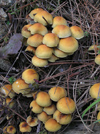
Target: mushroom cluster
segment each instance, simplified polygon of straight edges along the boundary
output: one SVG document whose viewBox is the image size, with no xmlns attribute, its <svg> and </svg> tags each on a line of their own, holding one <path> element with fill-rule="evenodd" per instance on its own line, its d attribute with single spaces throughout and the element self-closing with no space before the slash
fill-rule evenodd
<svg viewBox="0 0 100 134">
<path fill-rule="evenodd" d="M 78 40 L 84 37 L 84 33 L 82 29 L 81 28 L 77 26 L 73 26 L 69 27 L 67 22 L 66 19 L 60 16 L 53 17 L 50 13 L 46 11 L 41 8 L 36 8 L 29 13 L 28 18 L 29 16 L 32 21 L 32 19 L 34 20 L 34 24 L 28 24 L 23 27 L 21 32 L 23 37 L 26 39 L 28 46 L 26 49 L 26 51 L 31 51 L 35 54 L 34 55 L 32 58 L 32 63 L 34 66 L 43 67 L 49 64 L 47 63 L 49 62 L 54 62 L 60 58 L 64 58 L 68 56 L 68 55 L 72 55 L 78 48 L 79 45 L 77 40 Z"/>
<path fill-rule="evenodd" d="M 61 87 L 57 86 L 58 87 L 52 87 L 48 92 L 42 91 L 38 92 L 35 97 L 35 98 L 30 104 L 31 111 L 35 114 L 33 119 L 31 120 L 32 117 L 30 115 L 27 119 L 27 123 L 30 127 L 31 126 L 30 123 L 32 121 L 34 122 L 32 126 L 32 127 L 38 125 L 38 121 L 44 122 L 43 123 L 44 125 L 46 130 L 50 131 L 51 132 L 55 132 L 62 128 L 61 127 L 62 125 L 66 125 L 70 123 L 72 119 L 72 114 L 75 110 L 75 103 L 71 98 L 67 97 L 66 98 L 67 94 L 67 93 L 65 89 Z"/>
</svg>

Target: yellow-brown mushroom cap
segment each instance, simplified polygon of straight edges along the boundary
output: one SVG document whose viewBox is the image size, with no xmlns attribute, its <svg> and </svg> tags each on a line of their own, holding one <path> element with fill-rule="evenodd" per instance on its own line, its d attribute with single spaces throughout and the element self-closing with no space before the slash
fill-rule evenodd
<svg viewBox="0 0 100 134">
<path fill-rule="evenodd" d="M 90 88 L 89 93 L 91 97 L 97 99 L 99 96 L 100 98 L 100 83 L 97 83 L 95 84 Z"/>
<path fill-rule="evenodd" d="M 48 33 L 48 31 L 46 27 L 40 23 L 36 23 L 32 25 L 27 29 L 32 33 L 30 34 L 37 34 L 35 33 L 39 34 L 43 35 L 43 36 Z"/>
<path fill-rule="evenodd" d="M 78 48 L 78 41 L 73 37 L 66 37 L 68 38 L 61 39 L 59 43 L 58 48 L 59 49 L 64 52 L 69 53 L 75 52 Z"/>
<path fill-rule="evenodd" d="M 19 124 L 19 128 L 20 132 L 31 132 L 31 128 L 26 122 L 22 122 Z"/>
<path fill-rule="evenodd" d="M 38 13 L 37 13 L 34 18 L 34 21 L 37 22 L 38 22 L 44 25 L 45 26 L 49 24 L 52 24 L 53 18 L 51 14 L 46 11 L 42 11 Z"/>
<path fill-rule="evenodd" d="M 27 70 L 23 71 L 22 75 L 22 79 L 28 84 L 32 84 L 35 83 L 35 80 L 39 80 L 39 76 L 35 69 L 25 69 Z"/>
<path fill-rule="evenodd" d="M 16 80 L 12 85 L 12 87 L 15 93 L 20 94 L 18 93 L 26 94 L 30 92 L 32 90 L 28 87 L 30 86 L 26 83 L 25 82 L 23 79 L 20 78 Z"/>
<path fill-rule="evenodd" d="M 55 132 L 59 130 L 60 128 L 61 130 L 61 125 L 58 123 L 57 122 L 55 119 L 51 118 L 52 119 L 47 120 L 45 124 L 45 128 L 49 131 L 51 132 Z"/>
<path fill-rule="evenodd" d="M 33 10 L 29 13 L 29 15 L 33 20 L 34 18 L 34 16 L 38 13 L 44 10 L 41 8 L 37 8 Z"/>
<path fill-rule="evenodd" d="M 100 120 L 100 112 L 98 112 L 97 116 L 97 120 Z M 100 121 L 99 122 L 100 124 Z"/>
<path fill-rule="evenodd" d="M 32 24 L 28 24 L 26 25 L 22 28 L 21 33 L 23 37 L 28 38 L 31 36 L 31 33 L 28 29 L 31 25 Z"/>
<path fill-rule="evenodd" d="M 51 102 L 49 94 L 43 91 L 40 91 L 37 95 L 36 101 L 38 105 L 42 106 L 43 107 L 47 107 L 51 105 Z"/>
<path fill-rule="evenodd" d="M 64 58 L 67 57 L 68 54 L 56 48 L 54 48 L 53 54 L 56 56 L 60 58 Z"/>
<path fill-rule="evenodd" d="M 42 113 L 41 111 L 41 113 L 37 115 L 38 120 L 42 121 L 44 124 L 49 118 L 50 120 L 51 116 L 47 115 L 47 113 L 43 111 Z"/>
<path fill-rule="evenodd" d="M 44 111 L 49 115 L 51 115 L 55 112 L 56 108 L 57 107 L 53 104 L 47 107 L 44 107 L 43 110 Z"/>
<path fill-rule="evenodd" d="M 53 117 L 56 121 L 62 125 L 66 125 L 70 123 L 72 119 L 71 114 L 62 114 L 60 111 L 56 110 L 53 115 Z"/>
<path fill-rule="evenodd" d="M 12 108 L 14 106 L 15 102 L 15 101 L 8 97 L 7 97 L 5 102 L 3 104 L 7 103 L 5 104 L 8 105 L 9 108 Z"/>
<path fill-rule="evenodd" d="M 71 32 L 73 37 L 77 39 L 80 39 L 84 37 L 84 33 L 82 29 L 80 27 L 76 26 L 71 26 L 73 27 L 70 27 Z"/>
<path fill-rule="evenodd" d="M 55 27 L 54 28 L 52 31 L 52 33 L 58 34 L 56 35 L 60 38 L 65 38 L 71 36 L 71 31 L 69 27 L 65 25 L 58 25 Z"/>
<path fill-rule="evenodd" d="M 13 98 L 15 95 L 14 90 L 13 92 L 12 85 L 11 84 L 8 84 L 4 85 L 2 88 L 1 86 L 0 92 L 6 96 L 10 96 L 8 97 Z"/>
<path fill-rule="evenodd" d="M 96 45 L 91 45 L 88 50 L 88 51 L 95 50 L 93 51 L 98 51 L 99 50 L 98 45 L 94 44 Z"/>
<path fill-rule="evenodd" d="M 38 121 L 37 117 L 32 118 L 32 116 L 28 116 L 26 120 L 27 124 L 32 127 L 37 126 L 38 125 Z"/>
<path fill-rule="evenodd" d="M 7 129 L 7 133 L 10 134 L 15 134 L 16 132 L 16 128 L 13 126 L 8 126 Z"/>
<path fill-rule="evenodd" d="M 43 107 L 41 107 L 41 106 L 37 104 L 36 100 L 33 100 L 30 104 L 30 108 L 33 108 L 31 110 L 33 111 L 31 112 L 37 113 L 41 113 L 43 109 Z"/>
<path fill-rule="evenodd" d="M 35 48 L 31 46 L 26 46 L 28 47 L 24 50 L 27 51 L 33 52 L 34 55 L 35 53 Z"/>
<path fill-rule="evenodd" d="M 49 93 L 51 100 L 56 101 L 56 102 L 67 95 L 67 93 L 65 89 L 61 87 L 57 86 L 59 87 L 53 87 L 49 90 L 48 94 Z"/>
<path fill-rule="evenodd" d="M 67 25 L 67 22 L 65 18 L 64 20 L 64 18 L 60 16 L 55 16 L 57 17 L 54 17 L 52 26 L 53 28 L 57 26 L 58 25 Z"/>
<path fill-rule="evenodd" d="M 53 54 L 52 55 L 48 60 L 50 62 L 54 62 L 59 59 L 58 57 Z M 53 50 L 53 52 L 54 52 L 54 51 Z"/>
<path fill-rule="evenodd" d="M 57 35 L 53 33 L 47 33 L 43 38 L 43 44 L 47 45 L 49 47 L 56 47 L 58 45 L 59 41 L 59 39 Z"/>
<path fill-rule="evenodd" d="M 61 113 L 66 114 L 70 114 L 74 112 L 76 107 L 75 103 L 72 99 L 67 97 L 64 97 L 60 99 L 57 103 L 57 108 Z"/>
<path fill-rule="evenodd" d="M 47 65 L 48 65 L 48 60 L 47 59 L 43 59 L 39 58 L 38 57 L 34 55 L 32 58 L 32 64 L 35 66 L 39 67 L 43 67 Z"/>
<path fill-rule="evenodd" d="M 95 59 L 95 63 L 98 65 L 100 65 L 100 54 L 96 56 Z"/>
<path fill-rule="evenodd" d="M 30 36 L 27 41 L 27 44 L 31 45 L 29 46 L 37 47 L 42 43 L 43 37 L 43 36 L 39 34 L 35 34 L 31 36 Z"/>
<path fill-rule="evenodd" d="M 35 54 L 38 58 L 47 59 L 51 57 L 53 52 L 53 49 L 43 44 L 39 45 L 36 49 Z"/>
</svg>

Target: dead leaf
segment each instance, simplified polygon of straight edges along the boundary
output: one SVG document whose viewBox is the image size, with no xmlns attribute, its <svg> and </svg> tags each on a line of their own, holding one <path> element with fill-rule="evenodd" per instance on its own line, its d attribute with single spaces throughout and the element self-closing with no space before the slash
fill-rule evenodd
<svg viewBox="0 0 100 134">
<path fill-rule="evenodd" d="M 8 44 L 0 49 L 0 57 L 6 58 L 8 54 L 14 55 L 12 54 L 17 54 L 20 49 L 22 45 L 22 42 L 23 38 L 21 34 L 19 33 L 17 33 L 13 35 L 10 39 Z"/>
</svg>

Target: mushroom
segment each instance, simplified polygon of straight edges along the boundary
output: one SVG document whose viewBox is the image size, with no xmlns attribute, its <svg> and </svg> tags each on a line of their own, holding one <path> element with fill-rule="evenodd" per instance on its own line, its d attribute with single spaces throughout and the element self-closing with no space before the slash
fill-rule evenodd
<svg viewBox="0 0 100 134">
<path fill-rule="evenodd" d="M 32 116 L 28 116 L 26 120 L 27 124 L 31 127 L 37 126 L 38 124 L 38 119 L 36 117 L 32 118 Z"/>
<path fill-rule="evenodd" d="M 53 18 L 51 14 L 46 11 L 45 12 L 44 10 L 40 12 L 35 15 L 34 20 L 36 22 L 38 22 L 44 25 L 45 26 L 49 25 L 47 24 L 52 24 L 52 22 Z"/>
<path fill-rule="evenodd" d="M 15 134 L 16 132 L 16 128 L 15 127 L 11 125 L 12 126 L 8 126 L 7 129 L 7 133 L 10 134 Z"/>
<path fill-rule="evenodd" d="M 8 97 L 7 97 L 5 101 L 3 103 L 4 106 L 5 104 L 8 105 L 9 108 L 12 108 L 14 106 L 15 102 L 15 101 Z"/>
<path fill-rule="evenodd" d="M 100 98 L 100 83 L 97 83 L 95 84 L 90 88 L 89 93 L 91 97 L 97 99 L 99 96 Z"/>
<path fill-rule="evenodd" d="M 23 37 L 28 38 L 31 36 L 31 33 L 28 29 L 31 25 L 32 24 L 28 24 L 26 25 L 22 28 L 21 33 Z"/>
<path fill-rule="evenodd" d="M 74 101 L 70 98 L 66 97 L 64 97 L 60 99 L 57 103 L 57 108 L 61 113 L 66 114 L 72 114 L 75 110 L 76 106 Z"/>
<path fill-rule="evenodd" d="M 35 16 L 35 15 L 40 12 L 44 10 L 41 8 L 37 8 L 33 10 L 29 13 L 29 15 L 33 20 Z"/>
<path fill-rule="evenodd" d="M 59 87 L 53 87 L 48 91 L 50 92 L 48 92 L 51 99 L 52 100 L 56 102 L 67 95 L 67 93 L 65 89 L 61 87 L 57 86 Z"/>
<path fill-rule="evenodd" d="M 75 52 L 78 48 L 78 41 L 73 37 L 66 37 L 68 38 L 61 39 L 59 43 L 58 48 L 59 49 L 64 52 L 67 53 L 71 53 Z"/>
<path fill-rule="evenodd" d="M 7 84 L 3 86 L 2 86 L 0 90 L 0 92 L 6 96 L 10 96 L 8 97 L 13 98 L 15 95 L 14 90 L 13 92 L 12 85 L 11 84 Z"/>
<path fill-rule="evenodd" d="M 32 64 L 35 66 L 39 67 L 43 67 L 47 65 L 48 65 L 48 60 L 47 59 L 43 59 L 39 58 L 38 57 L 34 55 L 32 58 Z"/>
<path fill-rule="evenodd" d="M 31 132 L 31 127 L 25 122 L 21 122 L 19 125 L 19 128 L 20 132 L 23 132 L 21 133 L 26 132 Z"/>
<path fill-rule="evenodd" d="M 43 36 L 39 34 L 35 34 L 31 36 L 27 39 L 27 44 L 31 45 L 29 46 L 37 47 L 42 43 L 43 37 Z"/>
<path fill-rule="evenodd" d="M 51 118 L 50 119 L 46 121 L 45 126 L 46 129 L 51 132 L 55 132 L 59 130 L 60 128 L 61 130 L 61 124 L 57 123 L 57 121 L 55 119 Z"/>
<path fill-rule="evenodd" d="M 56 35 L 60 38 L 65 38 L 71 36 L 71 31 L 69 27 L 65 25 L 58 25 L 55 27 L 54 28 L 52 31 L 52 33 L 58 34 Z"/>
<path fill-rule="evenodd" d="M 51 105 L 51 102 L 49 94 L 43 91 L 40 91 L 37 95 L 36 100 L 37 104 L 43 107 L 47 107 Z"/>
<path fill-rule="evenodd" d="M 28 87 L 30 86 L 26 83 L 25 82 L 23 79 L 19 78 L 12 84 L 12 87 L 15 93 L 20 94 L 18 93 L 22 93 L 23 95 L 26 94 L 27 94 L 32 90 Z"/>
<path fill-rule="evenodd" d="M 65 18 L 64 20 L 64 18 L 60 16 L 55 16 L 57 17 L 54 17 L 52 26 L 53 28 L 57 26 L 58 25 L 67 25 L 67 22 Z"/>
<path fill-rule="evenodd" d="M 53 54 L 56 56 L 60 58 L 64 58 L 67 57 L 68 54 L 56 48 L 54 48 Z"/>
<path fill-rule="evenodd" d="M 58 45 L 59 41 L 59 39 L 57 35 L 53 33 L 47 33 L 43 38 L 43 44 L 47 45 L 49 47 L 56 47 Z"/>
<path fill-rule="evenodd" d="M 43 111 L 42 113 L 41 111 L 41 113 L 37 115 L 38 120 L 42 121 L 44 123 L 49 119 L 52 117 L 49 115 L 47 115 L 47 113 Z"/>
<path fill-rule="evenodd" d="M 58 57 L 53 54 L 52 55 L 48 60 L 50 62 L 54 62 L 59 59 Z M 54 51 L 53 50 L 53 52 L 54 52 Z"/>
<path fill-rule="evenodd" d="M 71 114 L 62 114 L 60 111 L 56 110 L 53 115 L 53 117 L 58 123 L 62 125 L 66 125 L 70 123 L 72 119 Z"/>
<path fill-rule="evenodd" d="M 100 112 L 98 112 L 97 116 L 97 120 L 100 120 Z M 100 124 L 100 121 L 99 122 Z"/>
<path fill-rule="evenodd" d="M 41 113 L 43 109 L 43 107 L 41 107 L 41 106 L 37 104 L 36 100 L 33 100 L 30 104 L 30 108 L 33 108 L 31 110 L 33 111 L 31 112 L 37 113 Z"/>
<path fill-rule="evenodd" d="M 71 26 L 73 27 L 70 27 L 71 32 L 73 37 L 77 39 L 80 39 L 84 37 L 84 33 L 82 29 L 80 27 L 76 26 Z"/>
<path fill-rule="evenodd" d="M 47 107 L 44 107 L 43 110 L 44 111 L 49 115 L 52 115 L 56 110 L 56 108 L 54 104 L 51 105 Z"/>
<path fill-rule="evenodd" d="M 98 54 L 95 58 L 95 63 L 98 65 L 100 65 L 100 54 Z"/>
<path fill-rule="evenodd" d="M 40 34 L 44 36 L 44 35 L 48 33 L 48 31 L 46 27 L 40 23 L 36 23 L 32 25 L 27 29 L 32 33 L 30 34 Z"/>
<path fill-rule="evenodd" d="M 35 54 L 38 58 L 47 59 L 51 57 L 53 52 L 53 49 L 43 44 L 42 44 L 38 46 L 35 52 Z"/>
<path fill-rule="evenodd" d="M 91 45 L 88 50 L 88 51 L 95 50 L 93 51 L 98 51 L 99 50 L 98 45 L 94 44 L 96 45 Z"/>
<path fill-rule="evenodd" d="M 35 48 L 31 46 L 26 46 L 28 47 L 24 50 L 27 51 L 33 52 L 34 55 L 35 53 Z"/>
<path fill-rule="evenodd" d="M 27 70 L 23 71 L 22 75 L 22 79 L 28 84 L 32 84 L 35 83 L 36 80 L 39 80 L 39 76 L 35 69 L 25 69 Z"/>
</svg>

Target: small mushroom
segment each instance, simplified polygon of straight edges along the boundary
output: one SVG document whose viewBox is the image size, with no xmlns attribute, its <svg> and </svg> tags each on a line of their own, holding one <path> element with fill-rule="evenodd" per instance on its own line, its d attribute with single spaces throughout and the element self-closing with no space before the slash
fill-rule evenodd
<svg viewBox="0 0 100 134">
<path fill-rule="evenodd" d="M 52 31 L 52 33 L 58 34 L 56 35 L 60 38 L 65 38 L 71 36 L 71 31 L 69 27 L 65 25 L 58 25 L 55 27 L 54 28 Z"/>
<path fill-rule="evenodd" d="M 32 116 L 28 116 L 26 120 L 27 124 L 31 127 L 37 126 L 38 124 L 38 119 L 36 117 L 32 118 Z"/>
<path fill-rule="evenodd" d="M 31 33 L 28 29 L 31 25 L 32 24 L 28 24 L 26 25 L 22 28 L 21 33 L 23 37 L 28 38 L 31 36 Z"/>
<path fill-rule="evenodd" d="M 97 120 L 100 120 L 100 112 L 98 112 L 97 116 Z M 100 121 L 99 122 L 100 124 Z"/>
<path fill-rule="evenodd" d="M 49 115 L 52 115 L 56 110 L 56 106 L 53 104 L 47 107 L 44 107 L 43 110 L 44 111 Z"/>
<path fill-rule="evenodd" d="M 26 46 L 28 47 L 24 50 L 27 51 L 33 52 L 34 55 L 35 53 L 35 48 L 31 46 Z"/>
<path fill-rule="evenodd" d="M 33 10 L 29 13 L 29 15 L 33 20 L 35 16 L 35 15 L 40 12 L 44 10 L 41 8 L 37 8 Z"/>
<path fill-rule="evenodd" d="M 100 65 L 100 54 L 98 54 L 95 58 L 95 63 L 98 65 Z"/>
<path fill-rule="evenodd" d="M 8 126 L 7 129 L 7 133 L 10 134 L 15 134 L 16 132 L 16 128 L 15 127 L 11 125 L 12 126 Z"/>
<path fill-rule="evenodd" d="M 19 128 L 20 132 L 23 132 L 21 133 L 26 132 L 31 132 L 31 127 L 25 122 L 21 122 L 19 125 Z"/>
<path fill-rule="evenodd" d="M 58 57 L 53 54 L 52 55 L 48 60 L 50 62 L 54 62 L 59 59 Z M 54 51 L 53 50 L 53 52 L 54 52 Z"/>
<path fill-rule="evenodd" d="M 68 54 L 56 48 L 55 47 L 53 53 L 56 57 L 60 58 L 64 58 L 68 56 Z"/>
</svg>

